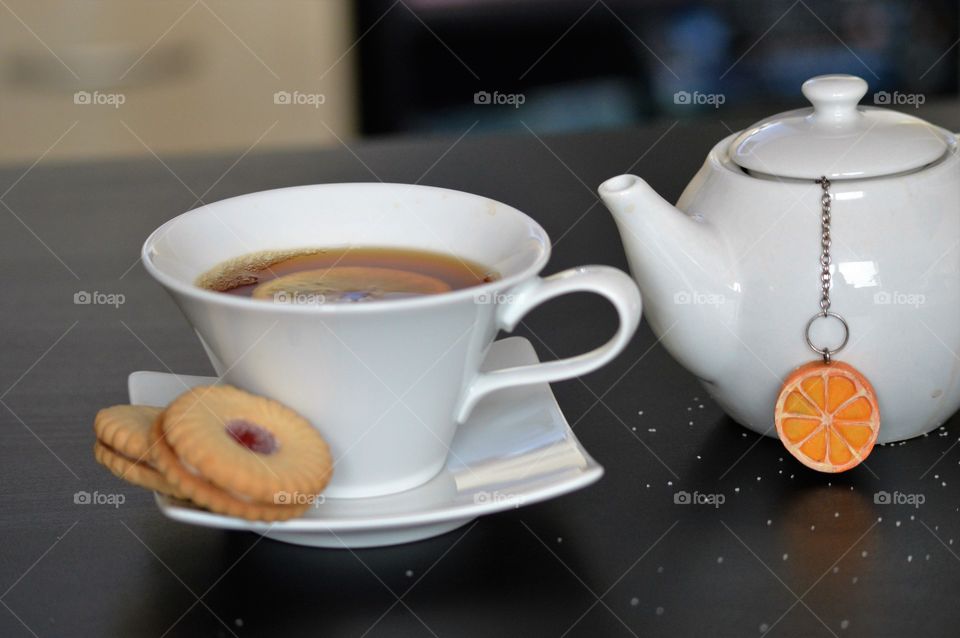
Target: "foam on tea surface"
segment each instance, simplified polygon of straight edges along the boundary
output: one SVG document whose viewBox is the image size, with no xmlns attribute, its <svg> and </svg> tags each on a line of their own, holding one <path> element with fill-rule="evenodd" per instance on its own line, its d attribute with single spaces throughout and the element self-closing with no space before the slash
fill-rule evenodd
<svg viewBox="0 0 960 638">
<path fill-rule="evenodd" d="M 278 264 L 293 258 L 302 257 L 321 252 L 321 249 L 296 249 L 292 250 L 274 250 L 262 251 L 236 257 L 220 263 L 197 278 L 194 284 L 199 287 L 218 292 L 229 292 L 246 286 L 259 284 L 263 271 L 270 271 L 273 265 Z"/>
</svg>

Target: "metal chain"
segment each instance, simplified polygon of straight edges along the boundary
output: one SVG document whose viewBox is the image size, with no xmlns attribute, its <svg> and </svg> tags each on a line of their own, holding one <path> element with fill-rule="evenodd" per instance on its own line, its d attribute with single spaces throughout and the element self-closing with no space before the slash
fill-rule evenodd
<svg viewBox="0 0 960 638">
<path fill-rule="evenodd" d="M 821 290 L 820 307 L 822 313 L 826 313 L 830 310 L 831 302 L 830 298 L 831 276 L 830 268 L 831 262 L 831 237 L 830 233 L 831 227 L 832 200 L 830 192 L 831 183 L 825 175 L 815 181 L 822 187 L 821 204 L 821 253 L 820 257 L 821 273 Z"/>
<path fill-rule="evenodd" d="M 831 183 L 825 175 L 815 181 L 822 188 L 821 201 L 821 247 L 820 264 L 821 268 L 820 279 L 821 288 L 820 311 L 809 320 L 806 326 L 805 336 L 808 346 L 823 357 L 824 362 L 830 364 L 832 355 L 844 348 L 849 338 L 849 328 L 842 316 L 830 310 L 831 306 L 830 291 L 832 279 L 830 269 L 832 259 L 831 252 L 831 229 L 832 199 L 830 191 Z M 843 340 L 837 347 L 833 348 L 816 346 L 812 341 L 810 333 L 813 323 L 818 319 L 831 317 L 839 321 L 843 330 Z"/>
</svg>

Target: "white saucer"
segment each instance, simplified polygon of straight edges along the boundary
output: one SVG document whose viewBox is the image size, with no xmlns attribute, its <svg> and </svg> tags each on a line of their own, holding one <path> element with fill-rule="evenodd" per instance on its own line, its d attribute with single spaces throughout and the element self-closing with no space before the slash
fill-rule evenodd
<svg viewBox="0 0 960 638">
<path fill-rule="evenodd" d="M 571 431 L 547 383 L 503 390 L 483 399 L 467 422 L 458 430 L 446 468 L 425 485 L 394 495 L 357 499 L 326 499 L 299 518 L 276 523 L 254 522 L 208 512 L 180 500 L 156 494 L 157 505 L 167 517 L 181 522 L 213 528 L 253 531 L 280 541 L 315 547 L 354 548 L 392 545 L 429 538 L 457 528 L 479 516 L 539 502 L 583 488 L 601 478 L 604 469 L 592 459 Z M 215 378 L 141 371 L 132 373 L 128 380 L 130 403 L 165 406 L 189 386 L 213 383 Z M 536 352 L 526 338 L 514 337 L 495 342 L 489 351 L 483 369 L 495 369 L 538 362 Z"/>
</svg>

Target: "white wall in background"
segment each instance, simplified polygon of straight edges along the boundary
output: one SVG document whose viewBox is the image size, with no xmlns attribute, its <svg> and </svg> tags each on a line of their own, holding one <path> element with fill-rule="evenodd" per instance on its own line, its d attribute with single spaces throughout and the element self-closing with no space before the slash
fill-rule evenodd
<svg viewBox="0 0 960 638">
<path fill-rule="evenodd" d="M 8 0 L 0 8 L 0 162 L 32 162 L 49 149 L 48 159 L 228 151 L 242 152 L 256 143 L 258 149 L 302 145 L 337 144 L 336 136 L 347 140 L 357 131 L 354 34 L 351 3 L 347 0 L 266 1 L 180 0 L 157 2 L 142 0 Z"/>
</svg>

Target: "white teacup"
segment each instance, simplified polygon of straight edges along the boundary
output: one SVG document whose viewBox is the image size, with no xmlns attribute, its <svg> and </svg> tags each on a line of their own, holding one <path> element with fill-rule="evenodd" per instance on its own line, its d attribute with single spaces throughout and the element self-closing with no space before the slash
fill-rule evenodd
<svg viewBox="0 0 960 638">
<path fill-rule="evenodd" d="M 327 497 L 367 497 L 399 492 L 425 483 L 443 468 L 458 423 L 462 423 L 482 396 L 504 387 L 567 379 L 590 372 L 610 361 L 627 345 L 640 320 L 641 300 L 634 282 L 623 272 L 606 266 L 584 266 L 543 278 L 537 277 L 550 255 L 550 240 L 539 224 L 516 209 L 481 196 L 426 186 L 354 183 L 304 186 L 254 193 L 206 205 L 174 218 L 149 235 L 141 256 L 148 272 L 167 288 L 196 331 L 216 371 L 226 383 L 279 400 L 306 416 L 325 437 L 336 460 L 333 477 L 325 493 Z M 252 299 L 205 290 L 194 284 L 198 276 L 226 260 L 262 250 L 346 246 L 411 248 L 450 254 L 487 266 L 502 276 L 496 281 L 471 288 L 413 298 L 355 303 L 295 305 Z M 607 298 L 620 314 L 617 332 L 605 345 L 581 355 L 557 361 L 484 373 L 477 371 L 499 329 L 511 330 L 530 309 L 553 297 L 575 291 L 595 292 Z"/>
</svg>

